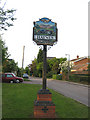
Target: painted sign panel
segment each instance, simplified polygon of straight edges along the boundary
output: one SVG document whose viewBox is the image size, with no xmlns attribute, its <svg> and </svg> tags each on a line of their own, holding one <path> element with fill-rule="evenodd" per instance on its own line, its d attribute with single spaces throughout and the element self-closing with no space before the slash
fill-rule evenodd
<svg viewBox="0 0 90 120">
<path fill-rule="evenodd" d="M 38 45 L 53 45 L 55 41 L 56 43 L 57 39 L 57 27 L 56 23 L 53 22 L 49 19 L 47 18 L 43 18 L 38 21 L 34 22 L 33 33 L 33 39 L 37 44 Z"/>
</svg>

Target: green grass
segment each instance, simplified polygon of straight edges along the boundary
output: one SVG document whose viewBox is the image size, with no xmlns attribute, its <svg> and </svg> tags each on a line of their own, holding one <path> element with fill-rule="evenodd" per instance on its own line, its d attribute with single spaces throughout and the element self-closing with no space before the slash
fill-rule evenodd
<svg viewBox="0 0 90 120">
<path fill-rule="evenodd" d="M 50 90 L 52 94 L 52 98 L 56 106 L 56 114 L 57 114 L 59 118 L 88 118 L 88 107 L 82 104 L 81 104 L 78 102 L 70 98 L 64 96 L 52 90 Z"/>
<path fill-rule="evenodd" d="M 32 81 L 27 78 L 23 78 L 24 81 Z"/>
<path fill-rule="evenodd" d="M 38 90 L 42 88 L 42 86 L 41 85 L 29 84 L 22 84 L 24 83 L 18 84 L 5 84 L 5 82 L 2 86 L 3 90 L 2 88 L 2 117 L 5 118 L 31 118 L 33 117 L 33 113 L 34 101 L 37 97 L 37 94 Z M 52 93 L 52 100 L 55 104 L 56 108 L 56 113 L 57 117 L 62 118 L 88 118 L 88 107 L 79 103 L 75 101 L 70 98 L 68 98 L 50 89 L 50 90 Z"/>
</svg>

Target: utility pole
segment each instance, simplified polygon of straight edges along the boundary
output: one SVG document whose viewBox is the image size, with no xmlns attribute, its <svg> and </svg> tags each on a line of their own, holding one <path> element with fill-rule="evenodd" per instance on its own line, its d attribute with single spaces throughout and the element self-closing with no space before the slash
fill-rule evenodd
<svg viewBox="0 0 90 120">
<path fill-rule="evenodd" d="M 22 69 L 24 65 L 24 54 L 25 46 L 23 46 L 23 52 L 22 63 Z"/>
</svg>

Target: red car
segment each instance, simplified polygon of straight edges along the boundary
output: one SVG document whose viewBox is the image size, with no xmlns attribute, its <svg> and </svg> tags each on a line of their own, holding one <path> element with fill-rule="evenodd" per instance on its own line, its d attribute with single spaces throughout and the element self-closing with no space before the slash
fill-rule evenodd
<svg viewBox="0 0 90 120">
<path fill-rule="evenodd" d="M 16 77 L 16 75 L 12 73 L 6 73 L 2 74 L 2 82 L 17 83 L 23 82 L 23 78 L 19 77 Z"/>
</svg>

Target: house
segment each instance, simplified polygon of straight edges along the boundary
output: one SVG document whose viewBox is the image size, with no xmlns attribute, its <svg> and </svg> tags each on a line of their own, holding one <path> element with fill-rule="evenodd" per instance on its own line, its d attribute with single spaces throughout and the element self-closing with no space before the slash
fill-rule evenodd
<svg viewBox="0 0 90 120">
<path fill-rule="evenodd" d="M 88 74 L 88 64 L 90 64 L 89 58 L 87 57 L 80 57 L 80 59 L 78 55 L 77 58 L 70 61 L 71 64 L 72 62 L 73 66 L 71 69 L 71 74 Z"/>
<path fill-rule="evenodd" d="M 76 59 L 69 60 L 71 61 L 66 61 L 62 64 L 59 64 L 59 66 L 61 69 L 60 74 L 62 74 L 62 67 L 65 71 L 66 70 L 68 69 L 68 71 L 70 67 L 71 73 L 72 74 L 88 74 L 88 66 L 90 63 L 90 58 L 88 57 L 80 57 L 78 55 Z"/>
</svg>

